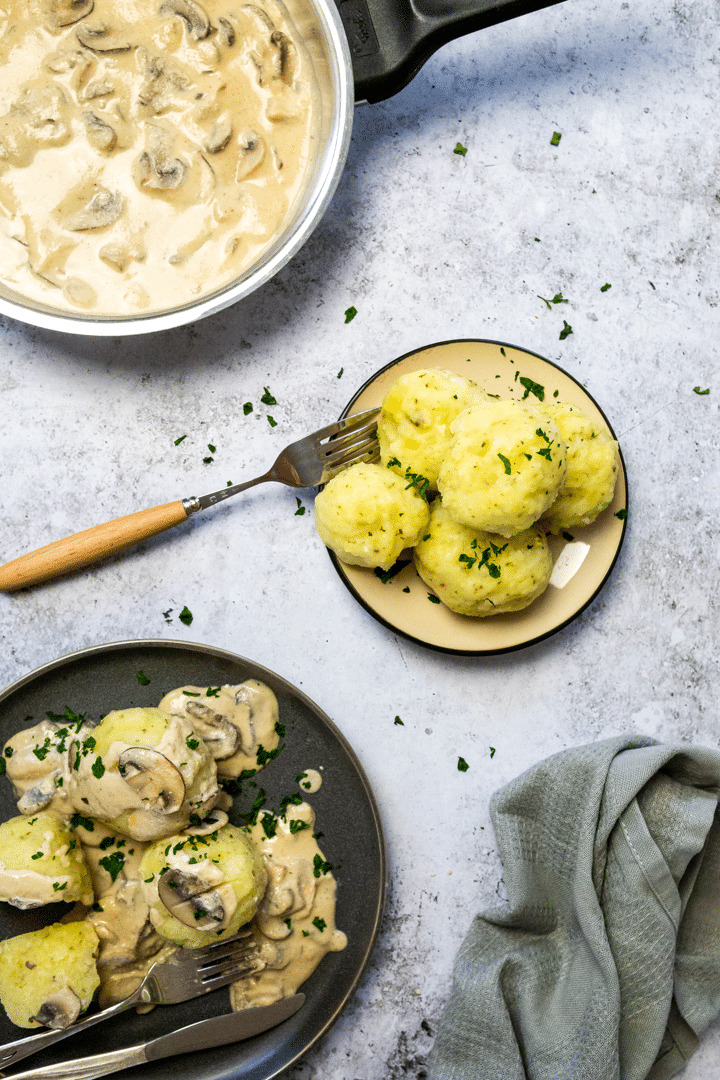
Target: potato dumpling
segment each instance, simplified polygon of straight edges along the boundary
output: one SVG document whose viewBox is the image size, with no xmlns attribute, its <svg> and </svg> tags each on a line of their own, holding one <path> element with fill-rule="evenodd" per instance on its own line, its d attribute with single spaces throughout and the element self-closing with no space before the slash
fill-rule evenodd
<svg viewBox="0 0 720 1080">
<path fill-rule="evenodd" d="M 219 798 L 215 763 L 202 738 L 194 730 L 190 719 L 170 715 L 157 708 L 132 708 L 110 712 L 85 740 L 79 744 L 73 802 L 78 811 L 105 822 L 115 830 L 138 840 L 150 840 L 176 833 L 188 824 L 192 815 L 203 816 Z"/>
<path fill-rule="evenodd" d="M 244 831 L 235 826 L 228 824 L 206 835 L 178 835 L 155 843 L 146 851 L 139 866 L 153 926 L 163 937 L 184 947 L 198 947 L 233 935 L 254 916 L 267 884 L 267 875 L 261 854 Z"/>
<path fill-rule="evenodd" d="M 24 816 L 14 817 L 0 824 L 0 899 L 22 909 L 32 908 L 55 902 L 81 902 L 89 906 L 93 903 L 93 891 L 90 876 L 81 845 L 65 822 L 48 813 L 40 813 L 30 818 Z"/>
<path fill-rule="evenodd" d="M 357 464 L 345 470 L 330 480 L 315 499 L 315 523 L 321 539 L 345 563 L 387 570 L 395 563 L 403 550 L 414 545 L 423 534 L 430 514 L 427 503 L 408 482 L 384 466 L 377 464 Z"/>
<path fill-rule="evenodd" d="M 407 373 L 399 377 L 384 398 L 378 424 L 378 435 L 382 463 L 390 466 L 403 477 L 412 475 L 424 477 L 428 482 L 428 490 L 437 490 L 437 479 L 440 466 L 452 439 L 451 424 L 464 409 L 486 398 L 486 394 L 471 381 L 460 375 L 441 369 L 424 369 Z"/>
<path fill-rule="evenodd" d="M 497 400 L 480 404 L 466 410 L 452 424 L 453 442 L 441 466 L 438 485 L 446 511 L 461 524 L 508 538 L 522 532 L 538 520 L 555 499 L 566 471 L 566 446 L 554 424 L 532 406 L 523 402 Z"/>
<path fill-rule="evenodd" d="M 554 423 L 567 446 L 567 470 L 556 499 L 543 516 L 542 524 L 554 532 L 590 524 L 611 503 L 614 493 L 618 466 L 617 443 L 604 425 L 591 418 L 574 405 L 558 402 L 540 406 L 539 410 Z"/>
<path fill-rule="evenodd" d="M 0 943 L 0 999 L 11 1021 L 18 1026 L 28 1028 L 44 1026 L 63 1028 L 74 1022 L 89 1006 L 99 982 L 95 960 L 99 946 L 98 936 L 89 922 L 54 923 L 39 930 L 6 939 Z"/>
<path fill-rule="evenodd" d="M 532 603 L 546 588 L 552 571 L 552 558 L 545 536 L 536 529 L 529 529 L 509 539 L 485 532 L 473 530 L 456 522 L 438 500 L 433 506 L 427 537 L 415 547 L 415 566 L 420 577 L 449 609 L 460 614 L 483 617 L 520 610 Z"/>
</svg>

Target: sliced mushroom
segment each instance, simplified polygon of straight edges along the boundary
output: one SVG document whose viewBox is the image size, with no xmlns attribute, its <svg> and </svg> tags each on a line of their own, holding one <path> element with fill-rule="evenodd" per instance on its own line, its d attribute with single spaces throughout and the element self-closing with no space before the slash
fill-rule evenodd
<svg viewBox="0 0 720 1080">
<path fill-rule="evenodd" d="M 253 131 L 246 131 L 239 136 L 238 143 L 239 155 L 236 170 L 236 181 L 241 181 L 250 175 L 263 161 L 265 154 L 265 145 L 263 139 Z"/>
<path fill-rule="evenodd" d="M 200 930 L 222 930 L 227 927 L 237 907 L 237 898 L 231 884 L 227 883 L 208 889 L 208 882 L 200 877 L 175 868 L 169 868 L 161 874 L 158 883 L 158 894 L 161 902 L 171 914 L 186 926 Z"/>
<path fill-rule="evenodd" d="M 133 43 L 126 31 L 114 28 L 108 24 L 104 23 L 91 27 L 86 24 L 76 29 L 75 33 L 80 44 L 94 52 L 101 53 L 126 52 L 133 48 Z"/>
<path fill-rule="evenodd" d="M 130 252 L 125 248 L 116 244 L 109 244 L 102 247 L 98 253 L 100 259 L 104 261 L 107 265 L 119 273 L 124 273 L 132 259 Z"/>
<path fill-rule="evenodd" d="M 274 31 L 271 35 L 270 41 L 276 47 L 276 76 L 289 85 L 293 82 L 295 62 L 295 50 L 293 45 L 287 35 L 280 31 Z"/>
<path fill-rule="evenodd" d="M 180 187 L 186 178 L 187 167 L 183 161 L 175 157 L 171 157 L 171 141 L 169 135 L 160 128 L 148 126 L 146 142 L 146 150 L 141 153 L 135 163 L 135 175 L 138 186 L 158 190 L 172 190 Z"/>
<path fill-rule="evenodd" d="M 187 23 L 191 37 L 198 41 L 210 35 L 211 25 L 207 14 L 201 6 L 193 0 L 163 0 L 159 8 L 159 15 L 166 17 L 177 15 Z"/>
<path fill-rule="evenodd" d="M 131 747 L 121 753 L 118 759 L 118 769 L 124 780 L 143 802 L 147 804 L 146 808 L 168 814 L 178 811 L 185 798 L 185 783 L 179 770 L 159 751 L 146 747 Z"/>
<path fill-rule="evenodd" d="M 236 38 L 235 30 L 231 22 L 226 17 L 218 17 L 218 35 L 220 40 L 229 47 L 234 45 Z"/>
<path fill-rule="evenodd" d="M 197 825 L 189 826 L 184 830 L 187 834 L 198 836 L 207 835 L 213 832 L 227 824 L 229 819 L 227 813 L 223 810 L 215 806 L 207 815 L 202 822 Z"/>
<path fill-rule="evenodd" d="M 225 113 L 216 120 L 209 134 L 203 143 L 203 147 L 208 153 L 213 154 L 219 153 L 226 148 L 230 141 L 233 132 L 232 121 Z"/>
<path fill-rule="evenodd" d="M 71 231 L 84 231 L 106 227 L 114 223 L 120 216 L 124 208 L 124 199 L 120 193 L 114 193 L 102 189 L 96 193 L 85 207 L 71 216 L 62 224 Z"/>
<path fill-rule="evenodd" d="M 18 800 L 18 808 L 22 814 L 31 815 L 47 807 L 51 802 L 56 790 L 55 779 L 60 773 L 53 773 L 52 775 L 43 779 L 36 785 L 27 789 Z"/>
<path fill-rule="evenodd" d="M 215 711 L 201 702 L 189 701 L 186 708 L 189 715 L 193 717 L 195 730 L 207 745 L 212 755 L 217 761 L 229 757 L 241 747 L 241 734 L 238 728 L 224 715 Z"/>
<path fill-rule="evenodd" d="M 54 1029 L 63 1029 L 75 1022 L 79 1016 L 82 1008 L 81 1001 L 69 986 L 65 987 L 47 999 L 40 1008 L 33 1019 L 44 1026 Z"/>
<path fill-rule="evenodd" d="M 83 118 L 86 126 L 87 136 L 88 140 L 93 147 L 103 152 L 108 152 L 115 148 L 117 141 L 117 135 L 113 127 L 100 117 L 93 113 L 86 113 Z"/>
<path fill-rule="evenodd" d="M 50 9 L 50 23 L 54 29 L 74 24 L 91 13 L 94 7 L 94 0 L 51 0 Z"/>
<path fill-rule="evenodd" d="M 114 88 L 113 84 L 107 81 L 98 81 L 90 84 L 86 87 L 82 96 L 85 100 L 89 101 L 101 97 L 108 96 L 114 92 Z"/>
</svg>

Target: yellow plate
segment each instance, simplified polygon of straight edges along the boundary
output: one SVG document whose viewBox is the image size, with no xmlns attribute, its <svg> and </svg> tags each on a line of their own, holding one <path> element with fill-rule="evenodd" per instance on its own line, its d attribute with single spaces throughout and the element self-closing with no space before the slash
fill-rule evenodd
<svg viewBox="0 0 720 1080">
<path fill-rule="evenodd" d="M 621 453 L 613 503 L 591 525 L 549 540 L 555 564 L 551 581 L 543 595 L 523 611 L 481 618 L 458 615 L 428 599 L 429 589 L 416 574 L 412 561 L 385 583 L 373 570 L 343 564 L 331 553 L 334 566 L 353 595 L 373 616 L 390 629 L 414 641 L 437 650 L 461 654 L 493 654 L 515 650 L 540 641 L 564 627 L 590 604 L 607 580 L 620 551 L 626 528 L 626 519 L 616 514 L 627 509 L 627 482 Z M 491 393 L 537 403 L 537 396 L 521 379 L 543 387 L 545 401 L 561 400 L 575 405 L 613 430 L 603 412 L 584 388 L 558 366 L 533 353 L 505 343 L 485 340 L 455 340 L 434 344 L 402 356 L 379 371 L 356 394 L 343 412 L 343 416 L 378 406 L 398 376 L 417 369 L 439 367 L 467 376 Z"/>
</svg>

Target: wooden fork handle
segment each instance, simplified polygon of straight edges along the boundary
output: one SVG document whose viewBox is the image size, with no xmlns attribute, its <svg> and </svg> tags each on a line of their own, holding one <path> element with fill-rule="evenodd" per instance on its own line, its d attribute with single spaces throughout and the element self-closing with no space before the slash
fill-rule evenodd
<svg viewBox="0 0 720 1080">
<path fill-rule="evenodd" d="M 49 544 L 0 566 L 0 591 L 9 592 L 47 581 L 67 573 L 93 564 L 107 557 L 123 551 L 144 540 L 185 521 L 188 515 L 180 499 L 104 523 Z"/>
</svg>

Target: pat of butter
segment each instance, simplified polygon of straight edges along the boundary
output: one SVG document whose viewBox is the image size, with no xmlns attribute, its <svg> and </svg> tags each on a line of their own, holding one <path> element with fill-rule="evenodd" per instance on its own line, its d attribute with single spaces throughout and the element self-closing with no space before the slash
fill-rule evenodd
<svg viewBox="0 0 720 1080">
<path fill-rule="evenodd" d="M 580 541 L 574 541 L 566 545 L 558 556 L 553 568 L 549 584 L 562 589 L 570 582 L 580 569 L 590 549 L 589 545 Z"/>
</svg>

